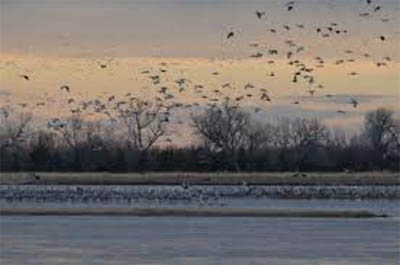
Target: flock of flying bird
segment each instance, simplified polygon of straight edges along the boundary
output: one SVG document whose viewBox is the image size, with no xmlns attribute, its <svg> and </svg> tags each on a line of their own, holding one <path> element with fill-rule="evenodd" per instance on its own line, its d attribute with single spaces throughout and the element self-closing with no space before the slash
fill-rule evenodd
<svg viewBox="0 0 400 265">
<path fill-rule="evenodd" d="M 296 83 L 301 79 L 307 82 L 310 88 L 307 91 L 312 97 L 317 90 L 314 88 L 323 89 L 324 85 L 317 83 L 313 74 L 312 74 L 315 68 L 321 68 L 325 67 L 325 60 L 320 56 L 315 56 L 314 58 L 317 63 L 314 67 L 307 65 L 299 59 L 297 57 L 298 54 L 305 50 L 305 46 L 300 46 L 292 40 L 288 39 L 283 42 L 290 48 L 286 53 L 286 57 L 288 61 L 288 65 L 296 67 L 292 77 L 291 82 Z M 319 37 L 324 38 L 334 37 L 336 35 L 340 35 L 348 34 L 348 30 L 335 22 L 331 22 L 326 25 L 316 27 L 315 31 Z M 365 2 L 369 8 L 369 11 L 358 14 L 361 17 L 368 17 L 377 12 L 382 11 L 382 5 L 377 5 L 373 6 L 372 0 L 366 0 Z M 268 56 L 278 55 L 278 49 L 265 49 L 267 52 L 258 51 L 250 55 L 251 58 L 263 58 L 266 52 Z M 393 60 L 389 56 L 385 56 L 375 63 L 378 68 L 381 67 L 386 66 Z M 282 25 L 282 30 L 289 31 L 294 29 L 292 28 L 303 29 L 306 27 L 302 24 L 295 24 L 294 27 L 287 25 Z M 339 65 L 347 63 L 352 63 L 357 60 L 353 58 L 349 58 L 347 59 L 339 59 L 334 62 L 335 65 Z M 266 11 L 255 10 L 255 15 L 259 20 L 263 20 L 267 15 Z M 260 98 L 261 100 L 272 101 L 265 89 L 261 89 L 262 93 Z M 287 11 L 292 11 L 297 1 L 290 1 L 286 3 Z M 358 106 L 359 102 L 354 98 L 350 98 L 348 102 L 355 108 Z M 231 39 L 236 36 L 236 32 L 232 30 L 226 34 L 226 39 Z M 387 40 L 387 36 L 380 35 L 375 38 L 383 42 Z M 278 33 L 279 29 L 275 28 L 271 28 L 267 31 L 274 34 Z M 250 46 L 254 48 L 259 48 L 262 46 L 258 43 L 250 43 Z M 350 55 L 355 53 L 353 50 L 345 50 L 344 53 Z M 347 74 L 350 76 L 357 76 L 360 74 L 354 71 Z M 371 55 L 363 52 L 362 57 L 367 58 L 371 57 Z M 380 18 L 381 22 L 385 23 L 390 20 L 387 18 Z M 271 72 L 267 75 L 274 78 L 275 72 Z M 346 114 L 346 112 L 342 110 L 338 110 L 337 113 Z M 269 60 L 268 64 L 274 64 L 275 60 Z M 293 104 L 300 104 L 300 101 L 294 101 Z M 327 94 L 326 97 L 331 98 L 332 94 Z M 248 84 L 245 88 L 253 86 Z"/>
<path fill-rule="evenodd" d="M 180 108 L 189 109 L 193 107 L 200 106 L 204 103 L 212 107 L 224 100 L 229 100 L 239 105 L 241 101 L 248 100 L 252 102 L 261 102 L 254 109 L 255 114 L 262 110 L 262 102 L 268 103 L 273 102 L 274 98 L 267 89 L 248 82 L 241 89 L 229 82 L 224 82 L 210 91 L 206 86 L 184 77 L 171 80 L 169 64 L 164 62 L 154 67 L 142 70 L 137 74 L 152 86 L 156 95 L 155 100 L 156 106 L 163 108 L 164 122 L 169 122 L 171 111 Z M 328 60 L 319 55 L 315 56 L 311 62 L 302 58 L 302 54 L 308 48 L 291 39 L 285 39 L 279 49 L 253 42 L 248 45 L 255 51 L 248 56 L 252 59 L 257 60 L 267 58 L 266 65 L 274 65 L 278 56 L 285 58 L 287 66 L 293 71 L 287 81 L 295 85 L 300 83 L 308 88 L 305 92 L 312 96 L 317 92 L 323 91 L 324 87 L 315 73 L 316 69 L 326 67 Z M 67 101 L 72 114 L 88 111 L 103 114 L 112 117 L 112 111 L 121 111 L 126 106 L 131 105 L 141 100 L 141 96 L 134 93 L 127 93 L 121 97 L 109 92 L 94 100 L 81 100 L 68 96 Z M 319 25 L 314 28 L 317 38 L 334 38 L 339 35 L 347 36 L 351 32 L 338 22 L 330 22 L 324 25 Z M 265 29 L 270 38 L 277 34 L 284 35 L 287 31 L 302 30 L 307 27 L 303 24 L 290 25 L 284 24 L 277 27 Z M 343 50 L 346 58 L 334 60 L 333 65 L 341 65 L 355 62 L 355 56 L 372 59 L 369 53 L 362 53 L 352 50 Z M 363 0 L 366 11 L 357 15 L 367 18 L 371 17 L 373 13 L 379 13 L 384 8 L 380 5 L 375 5 L 373 0 Z M 177 100 L 177 95 L 191 92 L 200 99 L 193 103 L 182 103 Z M 388 66 L 392 59 L 388 56 L 384 56 L 375 62 L 377 69 Z M 260 10 L 255 10 L 255 20 L 262 22 L 268 19 L 268 12 Z M 294 12 L 300 3 L 296 1 L 289 1 L 284 6 L 286 12 Z M 241 36 L 236 30 L 230 30 L 226 34 L 226 39 L 230 42 Z M 74 89 L 66 83 L 58 88 L 70 96 Z M 97 67 L 104 70 L 112 68 L 108 61 L 98 62 Z M 348 98 L 348 104 L 356 109 L 360 102 L 355 98 Z M 49 126 L 60 126 L 62 119 L 56 118 L 50 121 Z M 389 38 L 383 35 L 374 36 L 379 42 L 387 42 Z M 269 71 L 265 75 L 266 80 L 277 76 L 277 72 Z M 358 72 L 354 71 L 348 73 L 349 78 L 360 76 Z M 19 76 L 26 81 L 30 81 L 31 77 L 25 73 Z M 219 71 L 210 72 L 210 77 L 220 75 Z M 380 17 L 380 23 L 387 23 L 389 19 Z M 333 94 L 325 94 L 327 100 L 334 98 Z M 338 114 L 346 114 L 346 110 L 338 109 Z M 296 99 L 292 104 L 299 105 L 301 99 Z M 46 102 L 39 102 L 36 106 L 44 106 Z M 178 123 L 183 123 L 178 119 Z"/>
</svg>

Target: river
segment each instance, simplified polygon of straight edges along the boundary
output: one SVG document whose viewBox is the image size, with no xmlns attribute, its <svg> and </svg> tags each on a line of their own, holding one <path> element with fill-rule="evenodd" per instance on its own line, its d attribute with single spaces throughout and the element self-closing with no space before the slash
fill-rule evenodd
<svg viewBox="0 0 400 265">
<path fill-rule="evenodd" d="M 116 217 L 108 216 L 102 217 L 52 216 L 48 217 L 32 216 L 3 216 L 1 219 L 0 264 L 166 264 L 280 264 L 284 265 L 337 264 L 381 264 L 399 264 L 400 232 L 400 223 L 397 218 L 379 219 L 321 219 L 287 218 L 193 218 L 171 217 Z"/>
</svg>

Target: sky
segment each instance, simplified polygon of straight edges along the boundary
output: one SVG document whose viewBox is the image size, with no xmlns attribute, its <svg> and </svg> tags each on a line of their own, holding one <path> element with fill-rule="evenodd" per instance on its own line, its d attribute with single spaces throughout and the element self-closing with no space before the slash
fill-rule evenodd
<svg viewBox="0 0 400 265">
<path fill-rule="evenodd" d="M 329 41 L 315 39 L 315 28 L 330 22 L 337 22 L 348 29 L 349 33 L 343 46 L 364 49 L 375 50 L 374 36 L 385 34 L 394 42 L 399 40 L 399 12 L 400 5 L 398 0 L 374 0 L 370 7 L 382 6 L 382 10 L 367 19 L 357 15 L 367 11 L 368 7 L 362 0 L 299 0 L 292 13 L 285 12 L 285 0 L 249 0 L 245 1 L 231 0 L 78 0 L 1 0 L 1 17 L 2 51 L 77 56 L 94 56 L 103 54 L 129 56 L 204 57 L 239 56 L 247 56 L 247 44 L 252 41 L 261 41 L 276 44 L 283 36 L 270 38 L 265 32 L 269 27 L 283 30 L 279 25 L 288 24 L 305 24 L 305 29 L 301 31 L 285 32 L 287 37 L 295 37 L 312 49 L 335 57 L 337 49 L 325 49 L 330 45 Z M 239 36 L 232 42 L 225 42 L 226 31 L 234 28 Z M 255 18 L 255 10 L 266 11 L 267 17 L 259 24 Z M 397 60 L 399 55 L 394 45 L 387 45 L 378 48 L 396 55 Z M 378 18 L 389 18 L 389 22 L 377 23 Z"/>
<path fill-rule="evenodd" d="M 400 97 L 400 51 L 400 0 L 373 0 L 369 6 L 365 0 L 296 0 L 291 11 L 287 11 L 287 1 L 277 0 L 214 0 L 0 0 L 0 105 L 22 111 L 26 102 L 38 116 L 47 117 L 64 114 L 65 101 L 69 98 L 91 98 L 132 93 L 140 97 L 152 97 L 157 95 L 159 87 L 155 86 L 142 73 L 145 69 L 158 74 L 161 67 L 167 68 L 160 85 L 169 86 L 177 102 L 207 104 L 206 100 L 192 89 L 195 84 L 205 85 L 203 95 L 214 98 L 213 89 L 221 90 L 220 98 L 224 96 L 239 97 L 247 94 L 243 87 L 248 83 L 267 90 L 273 101 L 267 103 L 259 100 L 259 95 L 255 93 L 253 97 L 242 100 L 240 104 L 247 108 L 261 107 L 268 116 L 300 116 L 321 118 L 329 124 L 355 130 L 362 124 L 362 116 L 366 111 L 382 106 L 391 107 L 397 111 Z M 292 51 L 294 57 L 314 69 L 312 74 L 316 81 L 311 85 L 306 82 L 292 83 L 292 76 L 296 69 L 288 64 L 287 51 Z M 174 81 L 180 78 L 186 78 L 191 81 L 183 94 L 179 92 Z M 72 88 L 69 95 L 61 94 L 59 87 L 66 84 Z M 261 19 L 256 18 L 255 10 L 266 11 L 266 16 Z M 324 60 L 324 68 L 317 68 L 317 55 Z M 355 108 L 349 103 L 354 97 L 360 104 Z M 334 30 L 340 30 L 339 34 L 327 31 L 335 23 Z M 255 53 L 263 53 L 263 58 L 251 58 Z M 277 55 L 267 54 L 272 48 L 279 51 Z M 289 47 L 286 43 L 289 39 L 297 45 Z M 231 30 L 236 34 L 227 40 L 227 35 Z M 30 81 L 23 80 L 20 75 L 29 75 Z M 377 67 L 377 62 L 385 62 L 386 66 Z M 343 64 L 336 65 L 337 60 L 345 60 Z M 339 114 L 338 110 L 345 110 L 347 115 Z M 322 37 L 322 33 L 330 33 L 330 37 Z M 106 64 L 107 68 L 101 70 L 100 64 Z M 46 102 L 45 106 L 36 106 L 41 102 Z M 317 28 L 321 28 L 323 32 L 317 34 Z M 230 82 L 230 87 L 221 87 Z M 311 97 L 310 90 L 316 90 Z M 359 16 L 366 12 L 369 16 Z"/>
</svg>

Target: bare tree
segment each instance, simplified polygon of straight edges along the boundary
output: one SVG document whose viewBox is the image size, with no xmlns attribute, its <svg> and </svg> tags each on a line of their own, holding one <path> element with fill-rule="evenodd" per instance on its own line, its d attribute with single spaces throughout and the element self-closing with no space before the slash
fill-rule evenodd
<svg viewBox="0 0 400 265">
<path fill-rule="evenodd" d="M 250 123 L 249 115 L 236 107 L 238 106 L 231 105 L 229 101 L 225 101 L 221 106 L 213 106 L 207 109 L 205 113 L 192 117 L 193 125 L 197 133 L 200 134 L 206 146 L 210 151 L 217 152 L 223 152 L 231 158 L 236 170 L 239 170 L 239 166 L 237 162 L 237 157 L 239 149 L 244 148 L 245 139 L 246 135 L 246 131 Z"/>
<path fill-rule="evenodd" d="M 50 169 L 53 165 L 51 164 L 52 160 L 52 156 L 53 156 L 56 150 L 55 143 L 55 137 L 54 132 L 45 131 L 40 129 L 31 140 L 30 144 L 29 155 L 30 158 L 33 163 L 33 169 L 40 168 Z"/>
<path fill-rule="evenodd" d="M 348 138 L 345 131 L 343 129 L 337 128 L 332 128 L 331 130 L 327 131 L 326 136 L 327 146 L 328 148 L 339 149 L 343 150 L 344 149 L 348 146 Z"/>
<path fill-rule="evenodd" d="M 379 164 L 382 170 L 385 158 L 389 156 L 391 151 L 398 152 L 400 144 L 399 143 L 399 128 L 398 121 L 395 120 L 393 116 L 393 111 L 385 108 L 380 108 L 376 110 L 368 112 L 365 117 L 365 124 L 364 122 L 366 136 L 367 136 L 373 148 L 376 153 Z"/>
<path fill-rule="evenodd" d="M 61 136 L 63 140 L 70 148 L 74 150 L 78 150 L 79 148 L 84 142 L 86 138 L 85 133 L 83 129 L 84 124 L 84 120 L 80 117 L 79 113 L 71 116 L 64 120 L 58 118 L 52 119 L 54 120 L 49 121 L 48 126 L 49 128 L 54 130 Z"/>
<path fill-rule="evenodd" d="M 326 142 L 325 146 L 327 155 L 328 156 L 325 162 L 327 164 L 333 169 L 338 170 L 342 170 L 347 172 L 349 171 L 348 167 L 348 157 L 344 154 L 350 149 L 351 143 L 350 139 L 344 130 L 339 128 L 333 128 L 329 130 L 327 130 L 326 136 Z"/>
<path fill-rule="evenodd" d="M 400 157 L 400 121 L 399 119 L 395 119 L 394 121 L 394 125 L 390 131 L 393 140 L 391 146 L 390 144 L 391 152 L 392 153 L 398 157 Z"/>
<path fill-rule="evenodd" d="M 82 146 L 85 144 L 86 137 L 85 132 L 83 129 L 84 124 L 84 120 L 81 118 L 79 113 L 73 115 L 69 117 L 65 120 L 62 120 L 58 118 L 52 119 L 54 120 L 49 121 L 48 126 L 51 130 L 52 129 L 60 135 L 69 148 L 71 148 L 73 152 L 74 161 L 73 162 L 75 170 L 80 169 L 81 163 L 80 157 L 81 155 L 80 151 Z"/>
<path fill-rule="evenodd" d="M 32 119 L 32 114 L 23 113 L 11 115 L 9 110 L 3 110 L 3 114 L 0 121 L 0 151 L 7 148 L 14 148 L 20 146 L 21 143 L 25 141 L 28 126 Z"/>
<path fill-rule="evenodd" d="M 134 149 L 141 151 L 146 151 L 152 147 L 160 137 L 165 134 L 165 123 L 168 122 L 169 109 L 164 107 L 160 104 L 137 99 L 124 104 L 118 104 L 115 108 L 118 117 L 122 122 L 123 126 L 127 129 L 127 136 L 129 143 L 133 145 Z"/>
<path fill-rule="evenodd" d="M 106 148 L 113 146 L 114 139 L 113 138 L 113 131 L 114 127 L 112 126 L 107 126 L 102 123 L 102 121 L 86 121 L 84 124 L 85 141 L 89 148 L 93 151 L 99 151 Z"/>
<path fill-rule="evenodd" d="M 288 151 L 293 150 L 292 154 L 294 159 L 295 167 L 299 170 L 311 153 L 316 148 L 321 146 L 326 138 L 326 127 L 317 120 L 315 119 L 302 119 L 299 118 L 295 119 L 280 119 L 275 129 L 275 139 L 274 141 L 279 149 L 284 153 L 288 153 Z M 284 164 L 288 163 L 285 157 L 281 157 L 281 159 Z"/>
<path fill-rule="evenodd" d="M 274 145 L 273 142 L 273 137 L 274 127 L 270 124 L 262 124 L 259 122 L 252 122 L 246 129 L 246 135 L 244 139 L 244 144 L 247 151 L 251 154 L 260 150 L 264 150 Z"/>
</svg>

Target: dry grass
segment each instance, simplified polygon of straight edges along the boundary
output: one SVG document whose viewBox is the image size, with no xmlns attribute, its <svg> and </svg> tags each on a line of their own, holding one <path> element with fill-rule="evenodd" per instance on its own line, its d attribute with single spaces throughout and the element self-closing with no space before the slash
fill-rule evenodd
<svg viewBox="0 0 400 265">
<path fill-rule="evenodd" d="M 177 209 L 155 208 L 64 208 L 46 208 L 42 209 L 38 208 L 16 208 L 4 209 L 0 209 L 0 215 L 26 215 L 47 216 L 51 215 L 56 216 L 64 215 L 75 216 L 102 216 L 106 215 L 113 216 L 169 216 L 192 217 L 263 217 L 308 218 L 365 218 L 388 217 L 384 215 L 378 215 L 365 211 L 318 211 L 314 210 L 300 211 L 272 209 L 244 209 L 212 208 L 208 209 L 204 208 L 181 208 Z"/>
<path fill-rule="evenodd" d="M 378 172 L 350 173 L 306 173 L 302 174 L 290 172 L 284 173 L 182 173 L 178 172 L 156 173 L 146 173 L 142 174 L 136 173 L 117 174 L 113 173 L 103 173 L 98 173 L 0 173 L 0 185 L 15 184 L 23 185 L 28 184 L 59 185 L 171 185 L 184 183 L 202 185 L 238 185 L 244 182 L 254 185 L 281 185 L 285 184 L 314 185 L 400 185 L 400 173 Z"/>
</svg>

